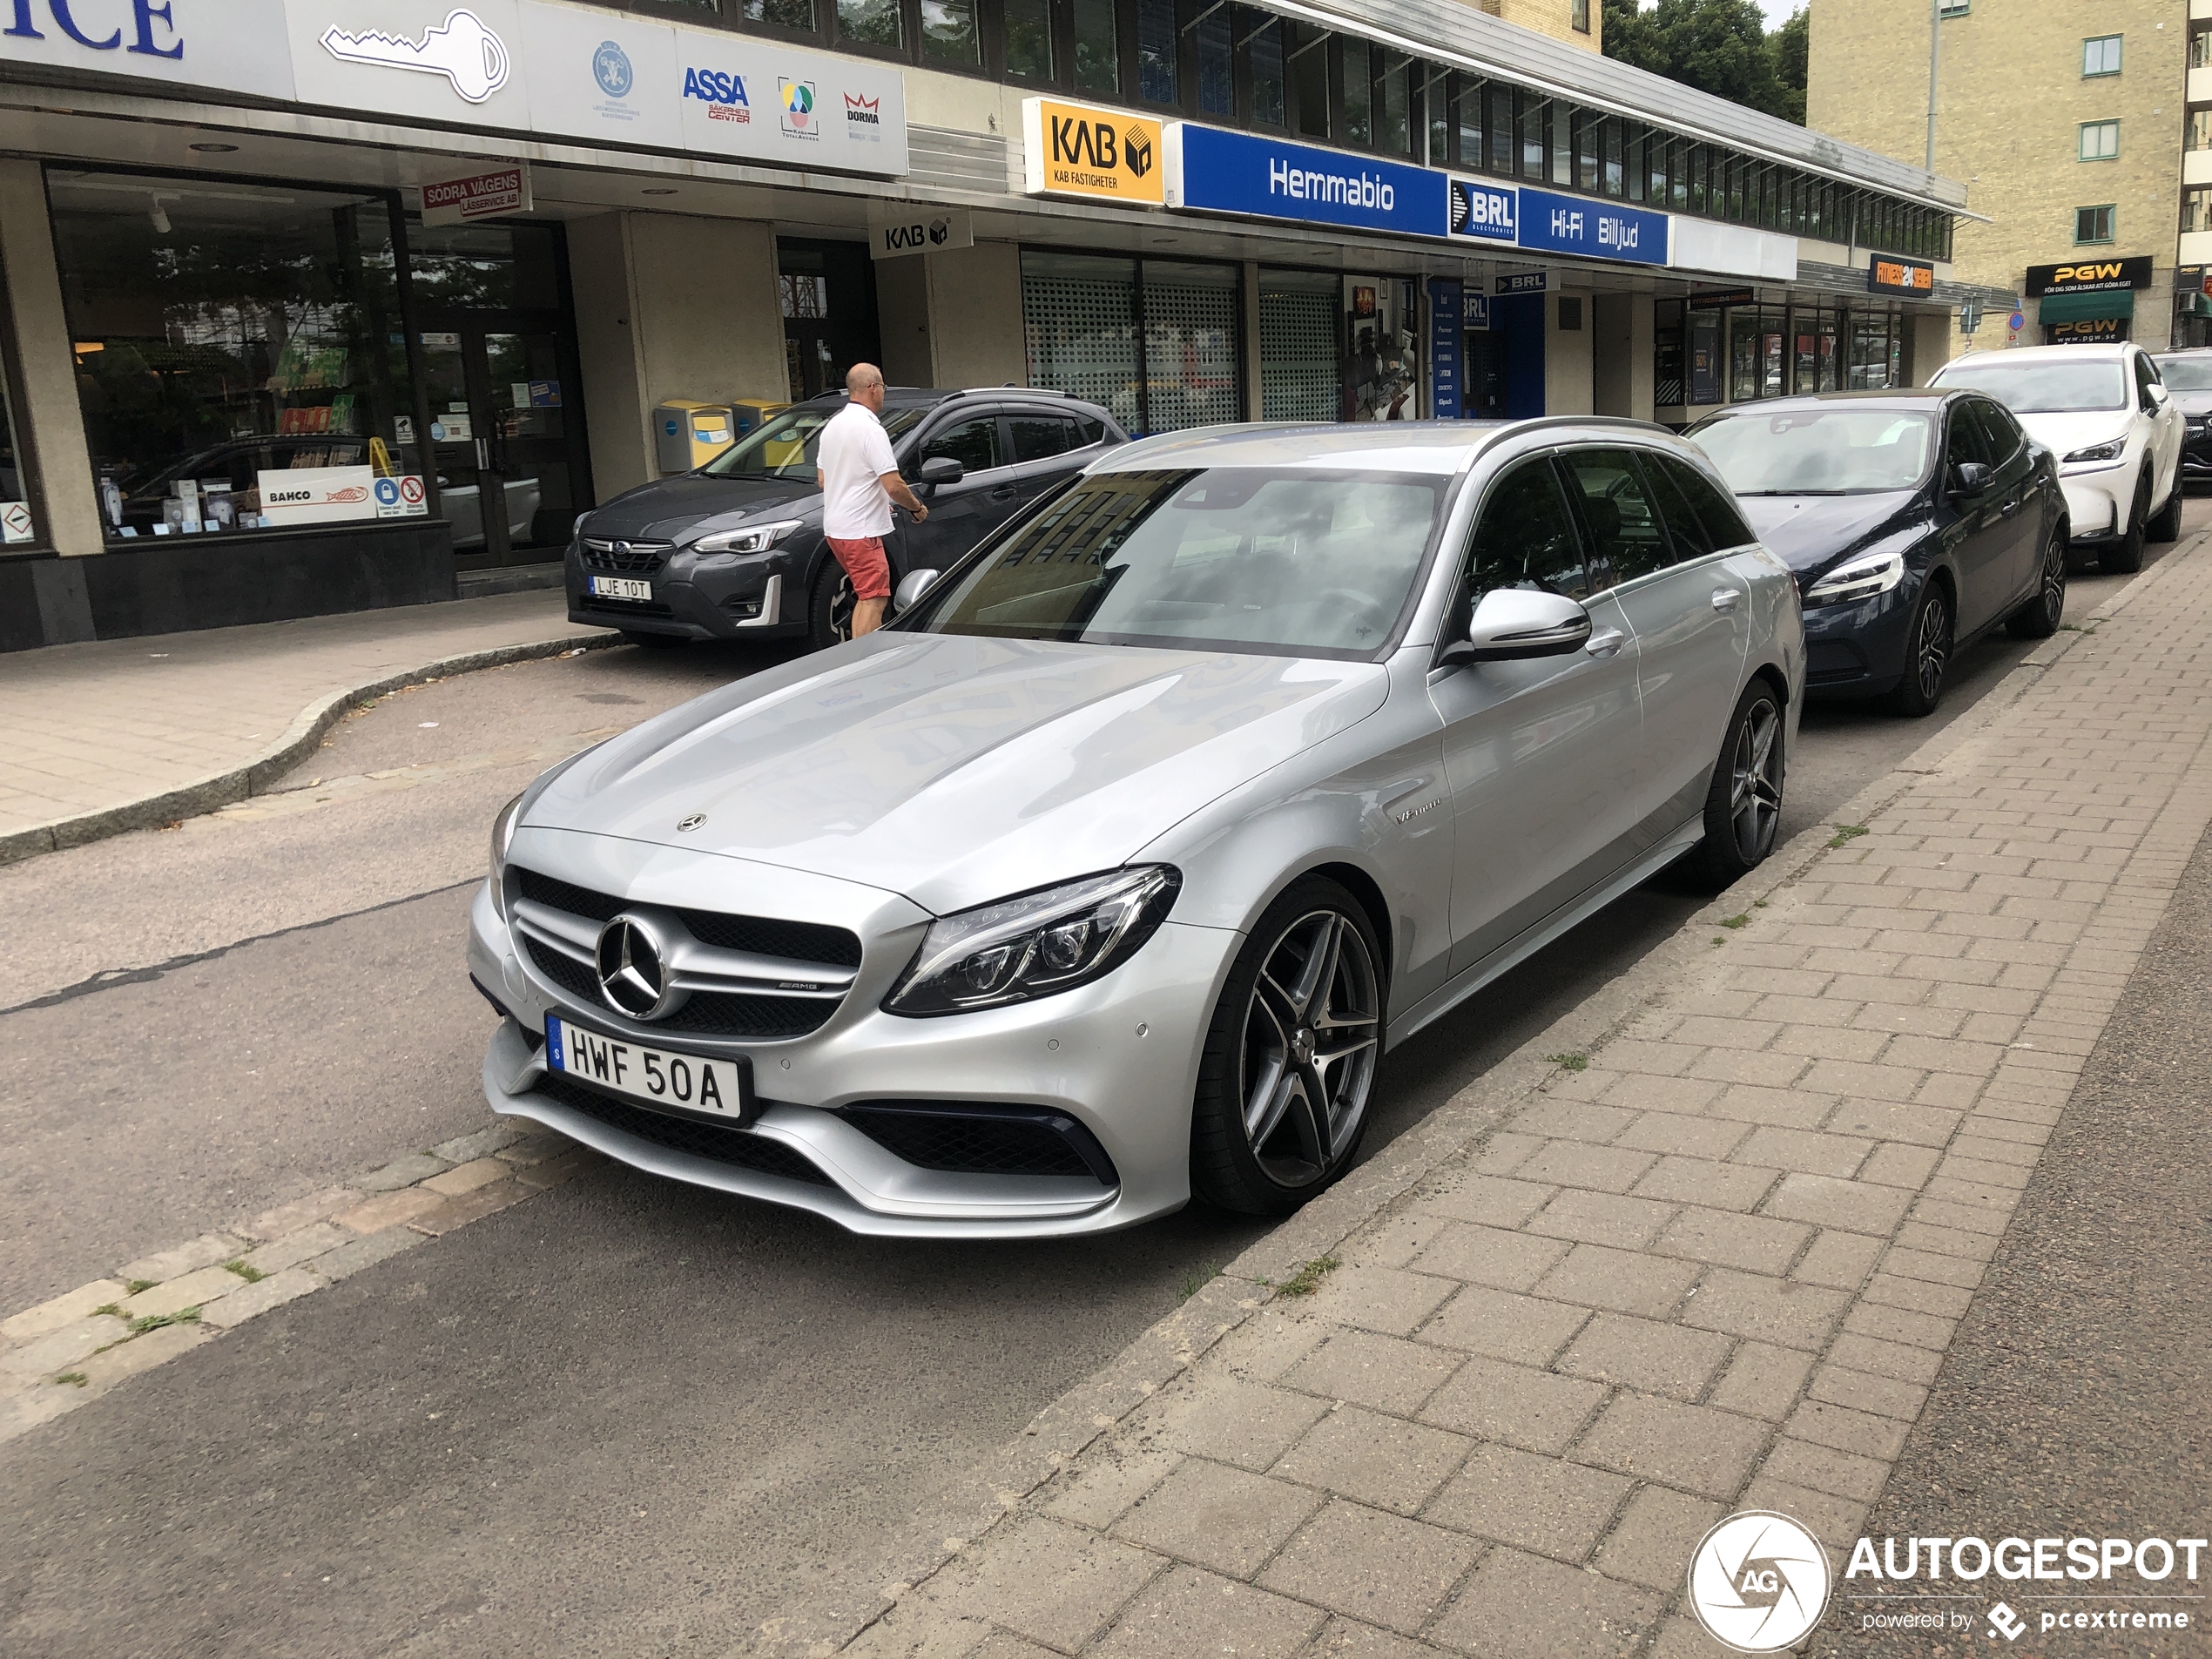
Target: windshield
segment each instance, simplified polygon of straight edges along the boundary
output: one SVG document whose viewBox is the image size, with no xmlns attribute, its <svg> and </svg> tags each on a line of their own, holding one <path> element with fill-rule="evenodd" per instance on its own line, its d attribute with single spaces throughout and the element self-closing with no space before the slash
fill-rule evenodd
<svg viewBox="0 0 2212 1659">
<path fill-rule="evenodd" d="M 2194 392 L 2212 390 L 2212 358 L 2193 357 L 2163 357 L 2156 360 L 2163 382 L 2171 389 L 2177 392 Z"/>
<path fill-rule="evenodd" d="M 1967 387 L 1990 393 L 2017 414 L 2121 409 L 2129 405 L 2128 378 L 2122 363 L 2116 360 L 2054 361 L 2011 357 L 2004 352 L 1988 352 L 1946 366 L 1932 381 L 1935 385 Z"/>
<path fill-rule="evenodd" d="M 705 474 L 712 476 L 813 481 L 820 430 L 845 405 L 810 405 L 781 413 L 700 469 Z M 887 408 L 879 417 L 886 433 L 894 442 L 920 423 L 926 411 L 921 408 Z"/>
<path fill-rule="evenodd" d="M 1848 406 L 1719 415 L 1689 434 L 1714 460 L 1732 490 L 1740 496 L 1899 491 L 1915 487 L 1927 470 L 1933 423 L 1928 414 Z"/>
<path fill-rule="evenodd" d="M 1300 469 L 1221 469 L 1091 475 L 1002 543 L 955 584 L 922 624 L 930 631 L 1013 638 L 1201 648 L 1343 658 L 1367 656 L 1383 645 L 1404 606 L 1441 510 L 1447 480 L 1423 476 Z"/>
</svg>

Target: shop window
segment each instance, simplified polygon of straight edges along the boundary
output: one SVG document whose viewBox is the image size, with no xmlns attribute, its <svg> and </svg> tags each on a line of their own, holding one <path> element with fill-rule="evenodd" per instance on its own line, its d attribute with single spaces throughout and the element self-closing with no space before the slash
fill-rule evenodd
<svg viewBox="0 0 2212 1659">
<path fill-rule="evenodd" d="M 1057 390 L 1105 408 L 1130 430 L 1138 428 L 1139 356 L 1136 260 L 1025 251 L 1022 254 L 1024 322 L 1028 380 L 1031 386 Z"/>
<path fill-rule="evenodd" d="M 2078 244 L 2094 244 L 2110 243 L 2114 239 L 2115 204 L 2075 208 L 2074 241 Z"/>
<path fill-rule="evenodd" d="M 1238 331 L 1241 271 L 1237 266 L 1157 261 L 1026 250 L 1022 257 L 1024 327 L 1029 383 L 1099 403 L 1133 435 L 1242 419 Z"/>
<path fill-rule="evenodd" d="M 421 474 L 399 301 L 394 204 L 383 195 L 56 169 L 47 176 L 59 273 L 76 357 L 83 415 L 109 537 L 219 533 L 375 516 L 371 477 Z M 346 499 L 314 505 L 264 501 L 271 473 L 326 467 L 360 468 L 358 503 L 349 498 L 357 481 L 314 479 Z M 509 262 L 459 260 L 459 270 L 489 263 L 489 284 L 527 280 Z"/>
<path fill-rule="evenodd" d="M 1260 362 L 1262 386 L 1262 420 L 1330 421 L 1339 419 L 1343 397 L 1342 368 L 1338 342 L 1341 283 L 1334 273 L 1263 270 L 1260 278 Z"/>
<path fill-rule="evenodd" d="M 1270 17 L 1265 23 L 1248 27 L 1246 50 L 1251 88 L 1251 119 L 1255 125 L 1280 128 L 1285 125 L 1285 71 L 1284 61 L 1284 24 L 1280 19 Z M 1251 14 L 1248 11 L 1242 14 L 1248 23 Z"/>
<path fill-rule="evenodd" d="M 1363 41 L 1345 37 L 1341 44 L 1345 141 L 1364 146 L 1373 144 L 1372 96 L 1369 44 Z"/>
<path fill-rule="evenodd" d="M 1191 27 L 1197 80 L 1197 103 L 1200 114 L 1233 121 L 1235 113 L 1232 13 L 1225 4 L 1211 4 Z"/>
<path fill-rule="evenodd" d="M 1784 313 L 1748 308 L 1733 310 L 1730 318 L 1730 367 L 1729 394 L 1731 401 L 1749 401 L 1785 395 L 1785 318 Z"/>
<path fill-rule="evenodd" d="M 1390 153 L 1403 156 L 1412 153 L 1412 134 L 1409 79 L 1411 66 L 1409 59 L 1393 67 L 1386 64 L 1379 78 L 1377 147 Z"/>
<path fill-rule="evenodd" d="M 1328 65 L 1330 32 L 1305 24 L 1294 25 L 1293 45 L 1290 58 L 1295 96 L 1295 114 L 1298 132 L 1304 137 L 1325 139 L 1331 136 L 1331 105 Z"/>
<path fill-rule="evenodd" d="M 2122 36 L 2116 34 L 2084 39 L 2081 74 L 2085 78 L 2116 75 L 2121 72 Z"/>
<path fill-rule="evenodd" d="M 1902 347 L 1901 335 L 1887 314 L 1855 314 L 1850 320 L 1850 356 L 1846 369 L 1848 380 L 1845 389 L 1884 389 L 1896 384 Z"/>
<path fill-rule="evenodd" d="M 743 0 L 742 15 L 747 23 L 811 34 L 818 30 L 819 25 L 814 0 Z"/>
<path fill-rule="evenodd" d="M 1053 44 L 1052 0 L 1004 0 L 1005 61 L 1007 74 L 1019 78 L 1049 80 L 1055 78 Z"/>
<path fill-rule="evenodd" d="M 2079 126 L 2078 158 L 2084 162 L 2118 158 L 2120 141 L 2120 123 L 2117 119 L 2082 124 Z"/>
<path fill-rule="evenodd" d="M 1683 307 L 1680 301 L 1660 301 L 1656 308 L 1654 368 L 1654 401 L 1656 408 L 1671 408 L 1683 405 L 1687 401 L 1684 360 Z"/>
<path fill-rule="evenodd" d="M 1147 260 L 1141 270 L 1146 396 L 1141 429 L 1152 434 L 1242 419 L 1238 334 L 1242 270 L 1231 265 L 1170 263 Z"/>
<path fill-rule="evenodd" d="M 921 26 L 923 57 L 926 62 L 969 69 L 981 66 L 981 40 L 976 15 L 976 0 L 921 0 Z"/>
<path fill-rule="evenodd" d="M 1141 99 L 1156 104 L 1174 105 L 1179 102 L 1177 85 L 1177 37 L 1175 0 L 1136 0 L 1138 91 Z"/>
<path fill-rule="evenodd" d="M 1120 62 L 1115 0 L 1072 0 L 1072 21 L 1076 84 L 1079 91 L 1108 94 L 1117 94 L 1120 85 Z"/>
</svg>

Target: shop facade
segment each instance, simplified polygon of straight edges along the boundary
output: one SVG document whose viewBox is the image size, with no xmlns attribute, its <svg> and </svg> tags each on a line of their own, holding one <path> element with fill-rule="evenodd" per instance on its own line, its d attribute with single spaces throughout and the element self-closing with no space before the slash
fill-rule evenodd
<svg viewBox="0 0 2212 1659">
<path fill-rule="evenodd" d="M 1345 421 L 1609 413 L 1683 425 L 1726 401 L 1925 377 L 1963 293 L 1947 277 L 1959 187 L 1440 0 L 1285 0 L 1268 8 L 1196 0 L 691 0 L 641 15 L 543 0 L 17 0 L 0 36 L 0 649 L 451 598 L 468 572 L 556 560 L 581 511 L 664 473 L 659 410 L 686 401 L 765 408 L 838 388 L 851 361 L 877 360 L 899 384 L 1049 387 L 1101 403 L 1136 434 L 1246 419 Z M 1882 290 L 1883 262 L 1924 271 L 1919 288 Z"/>
</svg>

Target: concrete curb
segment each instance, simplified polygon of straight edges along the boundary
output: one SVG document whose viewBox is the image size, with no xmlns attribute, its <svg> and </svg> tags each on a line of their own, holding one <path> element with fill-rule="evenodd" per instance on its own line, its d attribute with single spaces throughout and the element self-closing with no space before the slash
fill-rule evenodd
<svg viewBox="0 0 2212 1659">
<path fill-rule="evenodd" d="M 274 744 L 247 763 L 125 805 L 61 819 L 0 836 L 0 865 L 210 812 L 260 792 L 312 754 L 328 728 L 361 701 L 432 679 L 621 643 L 620 634 L 611 632 L 561 637 L 465 652 L 325 694 L 305 708 Z"/>
<path fill-rule="evenodd" d="M 1672 936 L 1503 1060 L 1494 1063 L 1424 1120 L 1252 1245 L 1116 1357 L 1047 1406 L 1018 1436 L 988 1455 L 905 1527 L 897 1539 L 798 1611 L 768 1620 L 732 1649 L 745 1659 L 826 1659 L 854 1641 L 914 1587 L 927 1581 L 1260 1308 L 1302 1263 L 1329 1254 L 1506 1118 L 1556 1069 L 1543 1055 L 1599 1050 L 1713 948 L 1703 941 L 1720 921 L 1803 879 L 1827 850 L 1833 830 L 1824 824 L 1802 832 L 1774 853 L 1756 874 L 1694 913 Z M 1941 771 L 1974 751 L 2042 676 L 2087 635 L 2080 630 L 2059 632 L 2013 669 L 1974 705 L 1838 809 L 1838 822 L 1861 825 L 1886 808 L 1923 776 Z M 2192 541 L 2101 605 L 2085 620 L 2092 625 L 2116 613 L 2195 546 Z"/>
</svg>

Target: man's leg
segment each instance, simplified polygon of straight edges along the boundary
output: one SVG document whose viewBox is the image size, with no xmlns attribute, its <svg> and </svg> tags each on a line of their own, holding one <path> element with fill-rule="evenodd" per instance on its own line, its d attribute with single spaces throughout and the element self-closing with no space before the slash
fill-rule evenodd
<svg viewBox="0 0 2212 1659">
<path fill-rule="evenodd" d="M 887 556 L 879 537 L 861 540 L 826 538 L 833 553 L 852 580 L 856 596 L 851 637 L 857 639 L 880 628 L 891 590 Z"/>
<path fill-rule="evenodd" d="M 859 638 L 877 630 L 881 624 L 887 601 L 881 598 L 856 600 L 852 625 L 852 637 Z"/>
</svg>

